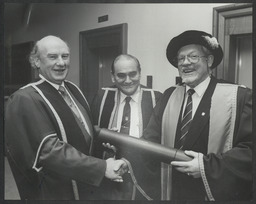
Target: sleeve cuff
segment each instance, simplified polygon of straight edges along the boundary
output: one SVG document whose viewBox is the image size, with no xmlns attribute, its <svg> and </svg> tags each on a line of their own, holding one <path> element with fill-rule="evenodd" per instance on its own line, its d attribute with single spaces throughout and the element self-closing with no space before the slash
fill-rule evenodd
<svg viewBox="0 0 256 204">
<path fill-rule="evenodd" d="M 200 153 L 199 156 L 199 167 L 201 176 L 205 189 L 207 196 L 210 201 L 215 201 L 214 197 L 213 196 L 208 182 L 207 179 L 205 172 L 204 163 L 203 159 L 204 155 Z"/>
<path fill-rule="evenodd" d="M 35 171 L 39 172 L 41 171 L 43 167 L 39 167 L 38 164 L 38 160 L 40 155 L 39 155 L 41 151 L 43 145 L 48 138 L 57 136 L 57 134 L 55 133 L 53 134 L 47 135 L 41 142 L 37 150 L 37 151 L 34 163 L 33 164 L 32 169 L 37 170 Z"/>
</svg>

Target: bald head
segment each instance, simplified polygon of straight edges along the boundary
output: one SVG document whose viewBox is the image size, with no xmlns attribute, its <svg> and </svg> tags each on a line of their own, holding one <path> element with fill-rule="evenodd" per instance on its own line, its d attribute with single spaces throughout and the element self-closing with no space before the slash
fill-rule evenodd
<svg viewBox="0 0 256 204">
<path fill-rule="evenodd" d="M 127 55 L 123 54 L 117 57 L 114 61 L 112 65 L 112 75 L 111 73 L 112 82 L 115 83 L 116 87 L 123 93 L 130 96 L 134 94 L 137 90 L 140 84 L 141 72 L 140 64 L 138 60 L 138 59 L 131 55 Z"/>
<path fill-rule="evenodd" d="M 60 38 L 52 35 L 47 35 L 49 36 L 44 37 L 35 43 L 34 47 L 33 47 L 29 57 L 29 61 L 31 65 L 32 68 L 39 68 L 35 63 L 37 58 L 40 57 L 40 53 L 44 50 L 48 48 L 49 46 L 56 47 L 61 46 L 59 45 L 66 47 L 70 52 L 70 49 L 67 43 Z"/>
<path fill-rule="evenodd" d="M 69 47 L 68 47 L 67 43 L 58 37 L 54 36 L 46 36 L 37 42 L 34 47 L 30 55 L 30 62 L 32 66 L 38 69 L 39 69 L 39 73 L 46 79 L 53 83 L 57 84 L 61 84 L 65 79 L 69 71 L 70 57 Z"/>
<path fill-rule="evenodd" d="M 138 59 L 135 57 L 131 55 L 127 54 L 122 54 L 118 56 L 117 56 L 113 62 L 112 65 L 111 70 L 112 74 L 115 73 L 115 65 L 120 61 L 132 61 L 136 64 L 136 68 L 137 67 L 139 72 L 141 72 L 141 67 Z"/>
<path fill-rule="evenodd" d="M 47 36 L 38 41 L 37 44 L 39 52 L 43 49 L 47 49 L 49 47 L 58 47 L 62 46 L 67 48 L 68 50 L 69 48 L 66 42 L 65 42 L 61 39 L 60 38 L 55 36 L 50 35 L 48 36 Z"/>
</svg>

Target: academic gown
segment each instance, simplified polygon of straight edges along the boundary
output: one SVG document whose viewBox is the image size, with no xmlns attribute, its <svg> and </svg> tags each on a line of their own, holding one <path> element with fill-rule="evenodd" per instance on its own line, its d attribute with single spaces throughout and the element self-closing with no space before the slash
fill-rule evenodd
<svg viewBox="0 0 256 204">
<path fill-rule="evenodd" d="M 121 149 L 117 154 L 117 158 L 125 157 L 130 162 L 136 179 L 143 190 L 153 199 L 160 200 L 160 163 L 157 161 L 145 162 L 150 160 L 142 156 L 132 149 L 129 151 L 123 152 Z M 91 105 L 94 124 L 102 128 L 111 128 L 111 125 L 115 119 L 113 117 L 117 107 L 118 103 L 118 89 L 115 85 L 111 87 L 103 88 L 97 93 Z M 134 195 L 132 194 L 133 188 L 133 184 L 131 180 L 130 174 L 123 175 L 124 183 L 116 183 L 109 181 L 105 179 L 102 185 L 102 192 L 98 194 L 105 200 L 131 200 L 133 196 L 134 196 L 134 200 L 143 200 L 147 199 L 137 190 L 136 190 Z M 162 95 L 162 93 L 153 90 L 141 85 L 140 92 L 139 102 L 141 105 L 139 108 L 140 134 L 142 135 L 144 129 L 147 125 L 154 107 Z M 98 142 L 97 149 L 97 156 L 101 158 L 103 150 L 102 148 L 102 144 Z"/>
<path fill-rule="evenodd" d="M 169 165 L 162 163 L 162 179 L 161 188 L 163 200 L 191 200 L 198 201 L 209 200 L 214 201 L 235 200 L 250 200 L 252 195 L 252 97 L 251 90 L 242 86 L 227 84 L 223 81 L 218 80 L 212 77 L 209 85 L 201 101 L 195 114 L 184 145 L 184 150 L 192 150 L 197 152 L 201 152 L 204 156 L 199 159 L 200 166 L 200 170 L 202 177 L 196 179 L 183 173 L 177 171 Z M 185 86 L 180 85 L 167 89 L 159 102 L 156 106 L 149 123 L 143 135 L 145 139 L 175 148 L 177 141 L 180 136 L 180 126 L 182 105 L 182 101 L 185 94 Z M 221 94 L 217 94 L 217 90 L 223 90 Z M 231 94 L 230 101 L 225 99 Z M 217 95 L 220 98 L 217 100 L 213 97 Z M 231 93 L 227 90 L 236 90 Z M 222 107 L 228 107 L 224 110 Z M 181 101 L 176 103 L 179 99 Z"/>
<path fill-rule="evenodd" d="M 79 199 L 79 185 L 83 185 L 83 189 L 89 190 L 90 186 L 99 186 L 105 174 L 106 165 L 105 161 L 91 156 L 93 140 L 93 135 L 84 134 L 77 122 L 72 112 L 56 89 L 44 80 L 30 84 L 11 95 L 6 107 L 5 118 L 5 138 L 7 155 L 21 198 L 21 199 L 56 200 L 68 200 Z M 78 103 L 77 105 L 90 116 L 89 107 L 86 100 L 79 89 L 72 82 L 65 81 L 65 84 L 71 94 Z"/>
</svg>

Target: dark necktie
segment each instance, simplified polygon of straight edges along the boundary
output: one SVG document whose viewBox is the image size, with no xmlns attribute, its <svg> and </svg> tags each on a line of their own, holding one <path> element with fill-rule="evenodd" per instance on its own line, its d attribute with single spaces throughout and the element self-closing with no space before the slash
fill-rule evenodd
<svg viewBox="0 0 256 204">
<path fill-rule="evenodd" d="M 125 100 L 126 101 L 123 111 L 123 113 L 121 127 L 120 132 L 125 134 L 129 134 L 130 126 L 130 120 L 131 110 L 129 102 L 130 102 L 131 98 L 132 97 L 126 97 Z"/>
<path fill-rule="evenodd" d="M 187 91 L 188 97 L 187 102 L 183 116 L 181 123 L 181 136 L 178 142 L 178 146 L 181 150 L 182 149 L 188 132 L 190 125 L 192 121 L 192 96 L 194 93 L 195 92 L 194 89 L 190 89 Z"/>
<path fill-rule="evenodd" d="M 60 86 L 59 88 L 59 92 L 60 92 L 63 98 L 74 114 L 86 130 L 91 136 L 91 132 L 89 127 L 87 123 L 86 122 L 84 123 L 79 112 L 71 98 L 67 92 L 65 88 L 66 87 Z M 86 118 L 85 119 L 86 121 Z"/>
</svg>

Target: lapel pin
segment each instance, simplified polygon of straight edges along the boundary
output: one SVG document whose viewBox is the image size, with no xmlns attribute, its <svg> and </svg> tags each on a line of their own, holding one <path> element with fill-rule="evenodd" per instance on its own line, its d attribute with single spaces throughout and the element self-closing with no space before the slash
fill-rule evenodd
<svg viewBox="0 0 256 204">
<path fill-rule="evenodd" d="M 204 116 L 205 114 L 205 112 L 201 112 L 203 113 L 200 115 Z"/>
</svg>

